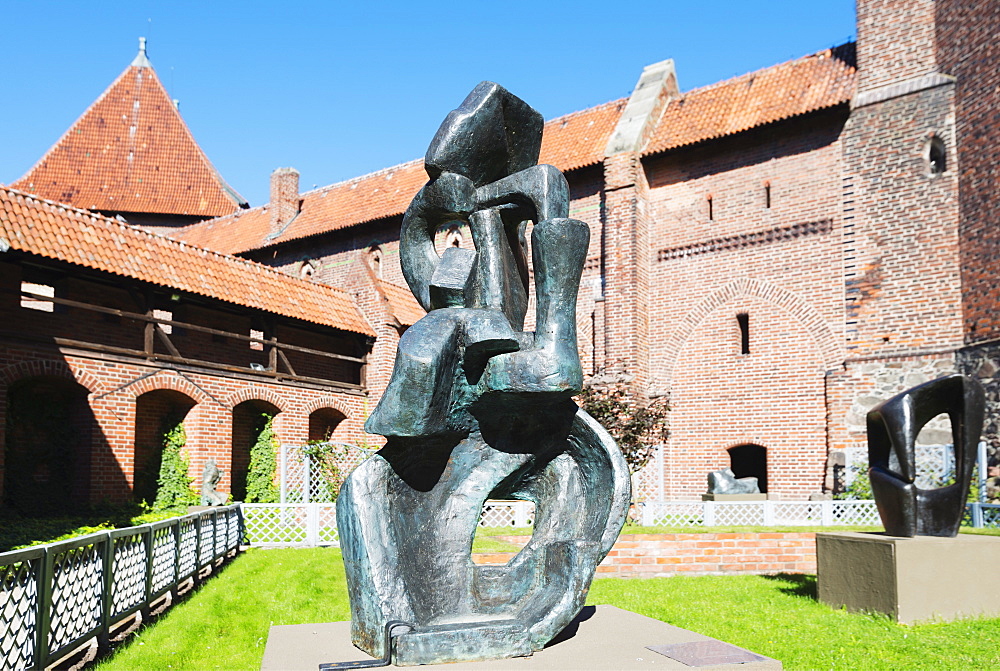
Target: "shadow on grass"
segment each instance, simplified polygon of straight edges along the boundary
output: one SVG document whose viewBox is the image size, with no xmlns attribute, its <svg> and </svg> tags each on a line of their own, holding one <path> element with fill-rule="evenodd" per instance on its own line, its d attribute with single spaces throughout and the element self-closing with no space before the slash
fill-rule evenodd
<svg viewBox="0 0 1000 671">
<path fill-rule="evenodd" d="M 779 591 L 788 595 L 808 598 L 813 600 L 817 600 L 817 580 L 816 575 L 780 573 L 778 574 L 760 576 L 766 579 L 789 584 L 782 586 L 778 586 Z"/>
</svg>

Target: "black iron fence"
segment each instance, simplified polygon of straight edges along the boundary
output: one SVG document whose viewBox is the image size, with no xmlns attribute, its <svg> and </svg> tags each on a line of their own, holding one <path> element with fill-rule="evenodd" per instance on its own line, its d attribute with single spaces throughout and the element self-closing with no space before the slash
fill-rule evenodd
<svg viewBox="0 0 1000 671">
<path fill-rule="evenodd" d="M 0 670 L 43 669 L 96 639 L 98 647 L 108 645 L 112 633 L 123 621 L 138 614 L 148 616 L 152 605 L 199 579 L 199 574 L 238 550 L 244 533 L 240 505 L 231 505 L 142 526 L 96 533 L 60 542 L 0 554 Z"/>
</svg>

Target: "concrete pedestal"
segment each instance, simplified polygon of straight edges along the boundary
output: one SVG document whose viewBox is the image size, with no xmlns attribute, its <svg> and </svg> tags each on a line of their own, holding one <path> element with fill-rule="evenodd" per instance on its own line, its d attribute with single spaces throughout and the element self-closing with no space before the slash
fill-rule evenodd
<svg viewBox="0 0 1000 671">
<path fill-rule="evenodd" d="M 995 569 L 1000 553 L 1000 537 L 962 534 L 955 538 L 920 536 L 912 538 L 896 537 L 878 533 L 816 533 L 818 597 L 820 601 L 836 608 L 844 606 L 851 611 L 871 611 L 883 613 L 903 624 L 930 621 L 946 621 L 978 615 L 1000 616 L 1000 572 Z"/>
<path fill-rule="evenodd" d="M 707 493 L 702 495 L 702 501 L 716 501 L 720 502 L 731 501 L 763 501 L 768 499 L 768 495 L 765 493 L 739 494 L 719 494 Z"/>
<path fill-rule="evenodd" d="M 580 615 L 545 649 L 529 657 L 414 667 L 420 669 L 442 669 L 447 671 L 544 670 L 571 669 L 575 671 L 616 669 L 622 671 L 652 667 L 659 669 L 691 669 L 690 665 L 651 650 L 645 646 L 668 646 L 701 643 L 706 657 L 719 656 L 719 648 L 726 646 L 709 637 L 672 626 L 663 622 L 611 606 L 584 607 Z M 353 646 L 350 640 L 350 621 L 319 624 L 271 626 L 260 671 L 315 671 L 320 663 L 362 660 L 371 658 Z M 697 667 L 703 669 L 737 671 L 781 670 L 782 666 L 778 660 L 759 656 L 760 660 L 741 663 L 712 664 Z M 700 646 L 683 646 L 683 653 L 698 655 Z"/>
</svg>

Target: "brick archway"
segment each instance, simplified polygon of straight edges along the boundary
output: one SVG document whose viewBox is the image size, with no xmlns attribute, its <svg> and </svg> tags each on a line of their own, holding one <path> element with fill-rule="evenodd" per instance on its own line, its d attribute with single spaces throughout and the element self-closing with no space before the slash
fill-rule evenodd
<svg viewBox="0 0 1000 671">
<path fill-rule="evenodd" d="M 350 408 L 338 398 L 326 395 L 313 400 L 306 405 L 304 409 L 305 414 L 309 415 L 318 410 L 326 408 L 331 408 L 343 414 L 345 418 L 351 418 L 351 413 Z"/>
<path fill-rule="evenodd" d="M 173 371 L 159 371 L 154 374 L 137 380 L 124 386 L 121 390 L 136 398 L 151 391 L 168 390 L 176 391 L 185 395 L 194 400 L 196 404 L 200 404 L 215 400 L 205 391 L 181 375 Z"/>
<path fill-rule="evenodd" d="M 706 298 L 686 315 L 677 329 L 671 334 L 666 347 L 666 359 L 658 368 L 659 378 L 665 388 L 670 389 L 678 356 L 691 335 L 708 316 L 726 303 L 736 299 L 756 298 L 783 308 L 798 320 L 813 339 L 820 357 L 827 369 L 833 369 L 843 361 L 844 355 L 836 337 L 826 320 L 811 306 L 796 295 L 771 283 L 753 278 L 740 278 L 729 283 Z"/>
<path fill-rule="evenodd" d="M 88 390 L 91 395 L 101 392 L 103 386 L 98 378 L 87 371 L 78 369 L 74 371 L 65 361 L 49 359 L 35 359 L 28 361 L 23 361 L 7 366 L 0 370 L 0 388 L 5 389 L 12 383 L 25 378 L 41 376 L 53 376 L 71 379 Z"/>
<path fill-rule="evenodd" d="M 285 411 L 289 404 L 287 400 L 272 390 L 267 388 L 256 386 L 248 386 L 241 389 L 226 396 L 222 399 L 222 403 L 231 410 L 241 403 L 255 400 L 264 401 L 276 407 L 279 413 Z"/>
</svg>

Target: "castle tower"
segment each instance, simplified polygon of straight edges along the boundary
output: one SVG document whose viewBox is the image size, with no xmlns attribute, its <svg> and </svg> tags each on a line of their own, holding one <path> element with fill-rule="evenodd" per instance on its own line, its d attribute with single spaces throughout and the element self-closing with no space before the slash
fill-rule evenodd
<svg viewBox="0 0 1000 671">
<path fill-rule="evenodd" d="M 140 38 L 139 52 L 127 68 L 26 174 L 10 186 L 49 199 L 113 216 L 119 215 L 132 224 L 173 228 L 233 212 L 247 206 L 246 201 L 223 180 L 199 146 L 157 76 L 147 56 L 145 38 Z"/>
</svg>

